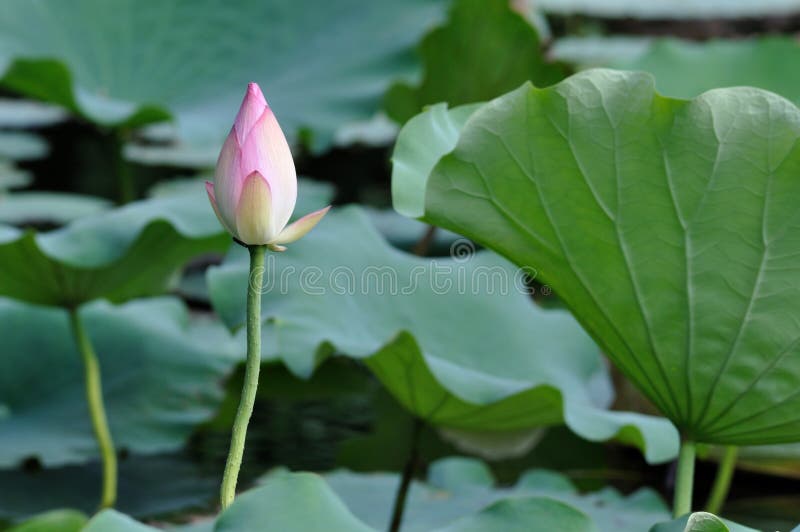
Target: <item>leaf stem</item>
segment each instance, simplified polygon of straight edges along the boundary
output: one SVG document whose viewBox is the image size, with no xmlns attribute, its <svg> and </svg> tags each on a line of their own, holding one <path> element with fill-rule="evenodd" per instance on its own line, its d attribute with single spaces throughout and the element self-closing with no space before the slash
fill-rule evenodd
<svg viewBox="0 0 800 532">
<path fill-rule="evenodd" d="M 103 471 L 102 494 L 99 508 L 109 508 L 115 505 L 117 493 L 117 459 L 104 406 L 99 361 L 80 317 L 79 309 L 73 307 L 68 310 L 72 333 L 84 364 L 86 397 L 94 433 L 101 455 Z"/>
<path fill-rule="evenodd" d="M 427 255 L 436 237 L 437 227 L 433 225 L 429 225 L 426 229 L 422 236 L 413 248 L 413 252 L 415 255 L 423 257 Z"/>
<path fill-rule="evenodd" d="M 389 530 L 389 532 L 399 532 L 402 521 L 407 497 L 411 482 L 418 467 L 419 463 L 419 447 L 421 434 L 425 423 L 420 419 L 415 416 L 412 427 L 409 456 L 405 464 L 400 484 L 396 493 Z"/>
<path fill-rule="evenodd" d="M 250 257 L 250 271 L 247 290 L 247 319 L 246 324 L 247 346 L 247 355 L 244 380 L 240 401 L 233 425 L 230 448 L 225 467 L 220 493 L 222 510 L 227 509 L 234 500 L 237 482 L 243 456 L 248 424 L 253 411 L 258 384 L 261 360 L 261 297 L 265 258 L 266 246 L 248 246 Z"/>
<path fill-rule="evenodd" d="M 133 201 L 136 199 L 135 181 L 130 164 L 125 158 L 124 154 L 125 144 L 128 137 L 128 130 L 121 129 L 113 132 L 113 160 L 118 181 L 119 191 L 119 203 L 124 205 Z"/>
<path fill-rule="evenodd" d="M 676 518 L 691 512 L 695 463 L 696 450 L 694 441 L 683 440 L 681 444 L 678 461 L 674 497 L 673 516 Z"/>
<path fill-rule="evenodd" d="M 713 514 L 719 514 L 726 500 L 734 473 L 738 454 L 738 446 L 726 446 L 719 463 L 717 473 L 706 507 L 706 511 Z"/>
</svg>

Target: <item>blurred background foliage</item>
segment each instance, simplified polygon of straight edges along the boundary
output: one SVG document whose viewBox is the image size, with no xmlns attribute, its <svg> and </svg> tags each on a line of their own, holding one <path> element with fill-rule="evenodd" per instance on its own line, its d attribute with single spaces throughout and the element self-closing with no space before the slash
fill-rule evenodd
<svg viewBox="0 0 800 532">
<path fill-rule="evenodd" d="M 121 454 L 119 510 L 154 525 L 187 523 L 211 514 L 242 377 L 241 315 L 236 290 L 243 282 L 242 258 L 211 216 L 203 188 L 248 80 L 259 82 L 295 149 L 303 214 L 327 203 L 362 205 L 332 215 L 290 259 L 322 265 L 417 264 L 425 261 L 395 252 L 444 257 L 458 236 L 403 217 L 390 210 L 390 157 L 398 127 L 434 103 L 454 105 L 488 101 L 529 81 L 545 87 L 589 66 L 650 71 L 663 95 L 688 98 L 715 87 L 753 84 L 800 103 L 800 2 L 792 0 L 637 1 L 627 0 L 308 0 L 200 0 L 4 0 L 0 13 L 0 336 L 0 529 L 54 507 L 91 512 L 97 500 L 99 468 L 84 411 L 79 361 L 67 333 L 64 307 L 86 303 L 86 321 L 101 359 L 112 426 Z M 642 395 L 601 359 L 553 294 L 533 282 L 537 307 L 523 296 L 450 301 L 419 294 L 388 309 L 381 297 L 331 301 L 327 309 L 294 292 L 264 301 L 272 321 L 265 334 L 264 372 L 246 450 L 242 484 L 248 486 L 285 474 L 281 469 L 319 471 L 355 515 L 371 526 L 385 528 L 400 473 L 413 464 L 407 529 L 430 530 L 521 489 L 569 501 L 592 517 L 600 530 L 637 530 L 670 516 L 660 496 L 671 494 L 675 435 Z M 800 521 L 800 445 L 743 448 L 725 516 L 755 528 L 787 530 Z M 707 448 L 698 467 L 697 493 L 708 492 L 719 450 Z M 433 414 L 414 401 L 450 401 L 453 411 Z M 561 335 L 574 343 L 548 341 L 547 329 L 575 329 Z M 482 334 L 480 312 L 489 308 L 494 332 Z M 413 369 L 412 383 L 397 384 L 408 376 L 391 364 L 399 360 Z M 507 264 L 484 251 L 474 264 Z M 458 492 L 437 507 L 433 494 Z M 81 524 L 80 514 L 48 516 Z M 448 320 L 457 320 L 462 329 L 446 331 Z M 538 418 L 526 406 L 544 404 Z M 476 429 L 496 424 L 489 436 Z M 575 365 L 562 373 L 556 362 Z"/>
</svg>

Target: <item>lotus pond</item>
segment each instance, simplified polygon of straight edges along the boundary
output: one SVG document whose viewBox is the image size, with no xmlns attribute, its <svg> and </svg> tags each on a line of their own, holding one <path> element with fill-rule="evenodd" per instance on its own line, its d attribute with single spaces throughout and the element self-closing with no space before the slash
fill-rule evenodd
<svg viewBox="0 0 800 532">
<path fill-rule="evenodd" d="M 4 0 L 0 9 L 0 529 L 12 532 L 728 532 L 800 530 L 800 27 L 800 1 L 538 0 L 166 0 Z"/>
</svg>

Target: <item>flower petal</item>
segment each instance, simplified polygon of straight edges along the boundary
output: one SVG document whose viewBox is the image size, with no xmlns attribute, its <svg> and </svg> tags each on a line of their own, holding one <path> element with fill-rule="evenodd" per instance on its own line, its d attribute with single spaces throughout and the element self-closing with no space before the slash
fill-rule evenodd
<svg viewBox="0 0 800 532">
<path fill-rule="evenodd" d="M 206 181 L 206 188 L 209 199 L 213 209 L 218 219 L 225 230 L 229 233 L 235 237 L 237 236 L 236 232 L 232 230 L 230 225 L 225 221 L 220 212 L 217 204 L 214 189 L 214 185 L 210 182 Z"/>
<path fill-rule="evenodd" d="M 331 207 L 328 206 L 324 208 L 306 215 L 299 219 L 282 230 L 269 244 L 285 244 L 293 242 L 299 239 L 308 233 L 321 220 Z"/>
<path fill-rule="evenodd" d="M 249 174 L 242 174 L 240 167 L 240 150 L 235 131 L 232 129 L 227 137 L 219 155 L 215 171 L 214 182 L 214 190 L 216 194 L 216 199 L 221 218 L 228 221 L 228 226 L 235 226 L 235 214 L 244 179 Z"/>
<path fill-rule="evenodd" d="M 250 134 L 246 139 L 241 151 L 241 170 L 245 176 L 254 171 L 259 171 L 269 182 L 273 197 L 273 203 L 275 227 L 280 230 L 287 224 L 294 210 L 297 194 L 297 178 L 291 151 L 287 141 L 272 111 L 267 107 L 260 119 L 253 127 Z"/>
<path fill-rule="evenodd" d="M 272 196 L 270 185 L 264 177 L 258 172 L 253 172 L 245 179 L 236 213 L 236 226 L 239 240 L 248 245 L 263 245 L 271 241 L 274 236 L 275 228 L 273 221 Z"/>
<path fill-rule="evenodd" d="M 243 146 L 245 140 L 255 124 L 268 107 L 267 103 L 258 84 L 250 82 L 234 123 L 234 129 L 236 132 L 238 143 Z"/>
</svg>

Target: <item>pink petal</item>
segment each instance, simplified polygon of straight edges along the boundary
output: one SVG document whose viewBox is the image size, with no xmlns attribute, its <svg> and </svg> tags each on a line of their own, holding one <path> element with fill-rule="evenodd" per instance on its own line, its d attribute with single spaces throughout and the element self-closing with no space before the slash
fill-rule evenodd
<svg viewBox="0 0 800 532">
<path fill-rule="evenodd" d="M 328 206 L 324 208 L 306 215 L 283 229 L 278 236 L 273 239 L 269 244 L 287 244 L 295 241 L 306 235 L 310 230 L 314 228 L 317 224 L 332 207 Z"/>
<path fill-rule="evenodd" d="M 228 224 L 222 216 L 220 212 L 216 201 L 214 189 L 214 185 L 210 182 L 206 181 L 206 188 L 209 199 L 213 209 L 218 219 L 225 230 L 234 236 L 237 236 L 235 231 L 232 230 L 230 224 Z"/>
<path fill-rule="evenodd" d="M 216 166 L 214 180 L 214 187 L 217 203 L 221 217 L 226 220 L 231 227 L 235 226 L 235 216 L 243 181 L 248 174 L 241 174 L 240 166 L 240 150 L 235 131 L 231 130 L 221 150 Z"/>
<path fill-rule="evenodd" d="M 287 141 L 271 109 L 267 108 L 246 139 L 241 151 L 241 169 L 242 175 L 247 175 L 254 171 L 259 171 L 269 182 L 273 197 L 275 228 L 282 228 L 287 224 L 294 210 L 297 194 L 297 178 L 291 151 Z"/>
<path fill-rule="evenodd" d="M 240 145 L 243 145 L 246 138 L 249 134 L 254 125 L 268 107 L 267 103 L 258 84 L 251 82 L 248 86 L 247 90 L 234 123 L 234 128 Z"/>
<path fill-rule="evenodd" d="M 253 172 L 244 181 L 241 194 L 236 213 L 236 226 L 239 240 L 246 244 L 253 245 L 261 245 L 269 243 L 274 236 L 275 228 L 273 221 L 272 196 L 270 185 L 264 177 L 258 172 Z"/>
</svg>

